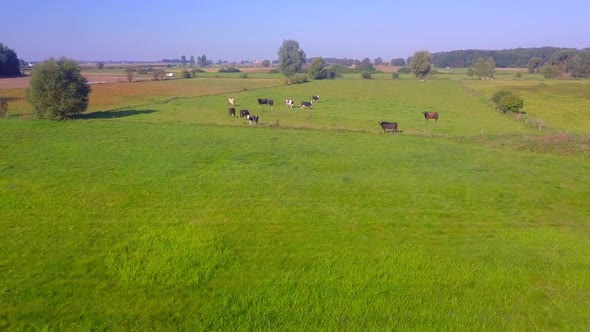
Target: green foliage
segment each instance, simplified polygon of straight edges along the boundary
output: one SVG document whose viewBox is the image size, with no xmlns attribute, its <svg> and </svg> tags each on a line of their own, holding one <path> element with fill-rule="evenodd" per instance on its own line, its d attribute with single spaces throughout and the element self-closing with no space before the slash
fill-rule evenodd
<svg viewBox="0 0 590 332">
<path fill-rule="evenodd" d="M 294 75 L 300 71 L 305 63 L 306 59 L 306 55 L 304 51 L 299 48 L 299 44 L 296 40 L 288 39 L 283 42 L 282 46 L 278 49 L 279 65 L 279 69 L 285 76 L 290 77 Z"/>
<path fill-rule="evenodd" d="M 0 43 L 0 77 L 13 77 L 21 75 L 20 68 L 20 62 L 15 51 Z"/>
<path fill-rule="evenodd" d="M 240 78 L 244 78 L 242 79 L 248 78 L 248 73 L 242 73 L 240 76 Z"/>
<path fill-rule="evenodd" d="M 406 65 L 406 63 L 404 59 L 402 58 L 395 58 L 391 60 L 390 63 L 391 66 L 402 66 L 402 67 Z"/>
<path fill-rule="evenodd" d="M 36 117 L 51 119 L 62 120 L 71 118 L 85 111 L 88 105 L 88 99 L 91 89 L 86 79 L 82 76 L 80 66 L 73 60 L 62 57 L 58 60 L 50 59 L 35 66 L 31 73 L 30 86 L 26 94 L 26 99 L 33 106 Z"/>
<path fill-rule="evenodd" d="M 523 78 L 523 72 L 519 71 L 517 71 L 514 76 L 515 76 L 515 78 L 519 80 Z"/>
<path fill-rule="evenodd" d="M 416 51 L 412 57 L 409 67 L 417 78 L 423 78 L 427 76 L 430 72 L 431 68 L 430 57 L 430 53 L 424 49 L 423 51 Z"/>
<path fill-rule="evenodd" d="M 181 71 L 181 78 L 187 79 L 192 77 L 190 72 L 186 69 L 184 67 Z"/>
<path fill-rule="evenodd" d="M 473 67 L 469 67 L 467 71 L 467 76 L 469 77 L 473 77 L 474 75 L 474 71 Z"/>
<path fill-rule="evenodd" d="M 493 94 L 492 101 L 497 105 L 498 109 L 505 113 L 508 112 L 520 112 L 520 110 L 524 105 L 523 99 L 516 95 L 511 91 L 507 89 L 503 88 Z"/>
<path fill-rule="evenodd" d="M 376 57 L 378 58 L 374 59 L 373 63 L 377 66 L 379 66 L 383 64 L 383 59 L 380 57 Z"/>
<path fill-rule="evenodd" d="M 8 111 L 8 98 L 0 97 L 0 117 L 4 117 Z"/>
<path fill-rule="evenodd" d="M 281 72 L 277 69 L 275 68 L 274 68 L 268 71 L 268 73 L 272 74 L 277 74 Z"/>
<path fill-rule="evenodd" d="M 207 59 L 206 55 L 202 55 L 197 57 L 197 63 L 201 68 L 206 67 L 212 63 L 211 61 Z"/>
<path fill-rule="evenodd" d="M 528 61 L 527 66 L 529 74 L 530 73 L 534 73 L 538 72 L 539 69 L 543 63 L 543 59 L 539 57 L 533 57 Z"/>
<path fill-rule="evenodd" d="M 104 69 L 104 63 L 102 62 L 97 62 L 96 64 L 96 68 L 100 70 L 100 69 Z"/>
<path fill-rule="evenodd" d="M 524 102 L 522 98 L 513 94 L 509 94 L 501 98 L 499 104 L 500 109 L 506 113 L 507 112 L 514 112 L 519 113 L 521 108 L 524 106 Z"/>
<path fill-rule="evenodd" d="M 493 78 L 495 73 L 495 62 L 493 58 L 489 57 L 485 60 L 482 58 L 478 58 L 475 63 L 474 68 L 474 74 L 479 77 L 482 78 Z"/>
<path fill-rule="evenodd" d="M 361 77 L 364 79 L 372 79 L 373 77 L 372 78 L 372 73 L 368 71 L 365 71 L 361 73 Z"/>
<path fill-rule="evenodd" d="M 544 62 L 548 61 L 554 53 L 567 49 L 552 47 L 543 47 L 539 48 L 523 48 L 500 50 L 458 50 L 447 52 L 432 53 L 432 61 L 435 66 L 441 68 L 447 67 L 462 68 L 473 66 L 477 58 L 485 58 L 491 57 L 495 60 L 497 68 L 526 68 L 529 60 L 533 57 L 539 57 Z"/>
<path fill-rule="evenodd" d="M 308 82 L 309 79 L 307 74 L 296 74 L 292 76 L 286 78 L 284 82 L 285 85 L 298 84 L 304 83 Z"/>
<path fill-rule="evenodd" d="M 154 76 L 152 76 L 154 80 L 160 80 L 164 78 L 165 76 L 165 71 L 162 69 L 154 69 L 152 75 Z"/>
<path fill-rule="evenodd" d="M 310 79 L 325 79 L 326 77 L 325 60 L 321 57 L 317 57 L 312 60 L 312 61 L 308 69 L 308 74 Z"/>
<path fill-rule="evenodd" d="M 569 73 L 570 65 L 572 60 L 576 54 L 575 50 L 568 49 L 564 50 L 554 53 L 548 62 L 549 64 L 557 66 L 562 74 Z"/>
<path fill-rule="evenodd" d="M 186 67 L 187 63 L 187 60 L 185 55 L 182 55 L 181 58 L 181 65 L 183 68 Z"/>
<path fill-rule="evenodd" d="M 578 78 L 590 78 L 590 50 L 586 50 L 588 51 L 583 51 L 577 54 L 572 60 L 571 69 L 570 71 L 572 76 Z"/>
<path fill-rule="evenodd" d="M 266 59 L 262 61 L 262 66 L 265 67 L 269 67 L 271 63 L 270 60 Z"/>
<path fill-rule="evenodd" d="M 229 66 L 231 67 L 223 67 L 218 70 L 219 73 L 236 73 L 241 72 L 241 70 L 235 67 Z"/>
<path fill-rule="evenodd" d="M 189 63 L 191 68 L 194 68 L 196 63 L 195 59 L 193 55 L 191 55 Z"/>
<path fill-rule="evenodd" d="M 399 68 L 397 72 L 401 74 L 408 74 L 412 72 L 412 69 L 410 67 L 407 66 Z"/>
<path fill-rule="evenodd" d="M 546 78 L 555 78 L 559 76 L 560 76 L 561 71 L 559 67 L 558 66 L 549 64 L 545 64 L 539 69 L 539 73 L 543 75 L 545 79 Z"/>
<path fill-rule="evenodd" d="M 397 72 L 393 72 L 392 75 L 392 79 L 398 79 L 400 78 L 400 74 Z"/>
</svg>

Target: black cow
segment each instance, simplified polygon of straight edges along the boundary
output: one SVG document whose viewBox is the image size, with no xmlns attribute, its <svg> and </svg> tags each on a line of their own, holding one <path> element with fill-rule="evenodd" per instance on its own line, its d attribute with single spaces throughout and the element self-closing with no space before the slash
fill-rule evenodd
<svg viewBox="0 0 590 332">
<path fill-rule="evenodd" d="M 399 132 L 398 130 L 398 126 L 397 122 L 385 122 L 379 121 L 379 123 L 385 134 L 387 130 L 391 130 L 392 133 Z"/>
<path fill-rule="evenodd" d="M 249 124 L 255 123 L 258 124 L 259 118 L 259 116 L 257 115 L 248 115 L 246 116 L 249 121 Z"/>
<path fill-rule="evenodd" d="M 300 107 L 303 108 L 310 108 L 311 110 L 312 102 L 303 101 L 302 100 L 301 105 Z"/>
<path fill-rule="evenodd" d="M 313 96 L 312 97 L 312 103 L 314 102 L 318 102 L 319 100 L 319 95 L 315 95 Z"/>
<path fill-rule="evenodd" d="M 273 99 L 268 99 L 268 105 L 272 107 L 274 106 L 274 102 Z"/>
<path fill-rule="evenodd" d="M 232 107 L 228 109 L 228 117 L 232 116 L 234 117 L 236 116 L 236 112 L 235 108 Z"/>
<path fill-rule="evenodd" d="M 249 112 L 248 110 L 241 110 L 240 113 L 240 118 L 246 117 L 251 114 Z"/>
</svg>

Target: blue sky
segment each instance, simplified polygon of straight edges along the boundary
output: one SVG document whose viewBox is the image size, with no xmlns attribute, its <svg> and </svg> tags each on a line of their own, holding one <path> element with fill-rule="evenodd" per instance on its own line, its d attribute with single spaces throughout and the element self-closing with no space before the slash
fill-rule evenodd
<svg viewBox="0 0 590 332">
<path fill-rule="evenodd" d="M 17 1 L 3 0 L 0 6 L 0 41 L 15 51 L 21 59 L 35 61 L 64 56 L 78 60 L 124 60 L 155 61 L 163 59 L 206 55 L 208 59 L 229 61 L 277 59 L 277 51 L 285 39 L 295 39 L 309 58 L 317 56 L 360 59 L 382 57 L 386 62 L 393 58 L 406 58 L 419 50 L 434 52 L 464 49 L 501 49 L 549 46 L 579 48 L 590 48 L 590 0 L 548 1 L 544 0 L 448 1 L 421 0 L 389 1 L 376 0 L 370 1 L 252 1 L 188 1 L 42 0 Z"/>
</svg>

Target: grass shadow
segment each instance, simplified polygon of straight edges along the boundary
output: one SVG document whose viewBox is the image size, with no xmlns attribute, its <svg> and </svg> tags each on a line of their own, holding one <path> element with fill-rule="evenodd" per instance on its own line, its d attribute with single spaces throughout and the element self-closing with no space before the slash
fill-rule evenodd
<svg viewBox="0 0 590 332">
<path fill-rule="evenodd" d="M 108 119 L 125 117 L 144 114 L 148 114 L 158 112 L 154 110 L 110 110 L 108 111 L 99 111 L 81 114 L 76 117 L 76 119 Z"/>
</svg>

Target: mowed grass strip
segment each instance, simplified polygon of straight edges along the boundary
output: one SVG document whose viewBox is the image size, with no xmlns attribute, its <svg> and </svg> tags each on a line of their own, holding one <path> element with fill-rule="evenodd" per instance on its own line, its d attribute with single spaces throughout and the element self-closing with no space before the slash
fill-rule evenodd
<svg viewBox="0 0 590 332">
<path fill-rule="evenodd" d="M 287 329 L 364 330 L 387 329 L 464 330 L 583 329 L 588 325 L 590 249 L 588 230 L 589 164 L 587 160 L 491 148 L 417 136 L 376 135 L 363 132 L 292 130 L 247 126 L 242 127 L 107 121 L 77 121 L 61 123 L 7 119 L 0 124 L 5 139 L 0 142 L 0 228 L 0 326 L 4 329 L 142 329 L 165 330 Z"/>
</svg>

